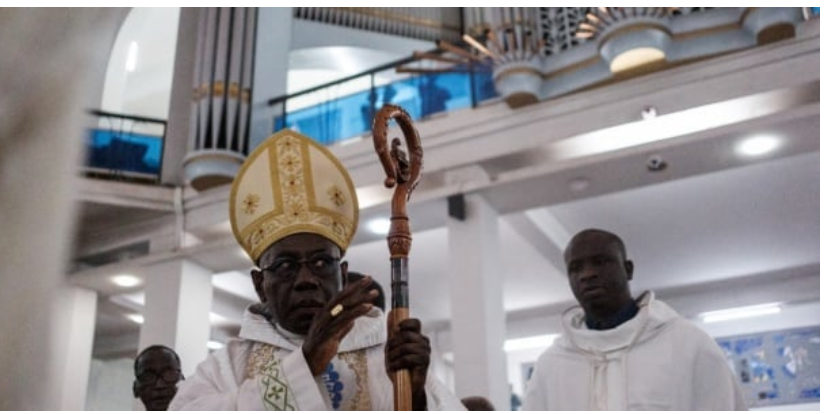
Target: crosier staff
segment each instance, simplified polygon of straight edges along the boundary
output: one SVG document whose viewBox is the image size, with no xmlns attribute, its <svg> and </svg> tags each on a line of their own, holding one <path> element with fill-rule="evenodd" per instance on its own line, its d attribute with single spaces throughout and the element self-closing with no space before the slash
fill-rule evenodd
<svg viewBox="0 0 824 414">
<path fill-rule="evenodd" d="M 418 134 L 408 113 L 400 107 L 392 104 L 385 104 L 376 115 L 373 126 L 373 138 L 374 146 L 386 174 L 384 185 L 388 188 L 395 187 L 391 208 L 391 224 L 387 239 L 390 252 L 391 274 L 392 307 L 388 317 L 388 330 L 390 337 L 400 322 L 409 318 L 408 295 L 408 257 L 411 246 L 411 234 L 406 206 L 408 199 L 418 183 L 422 166 L 423 152 Z M 395 411 L 410 411 L 412 407 L 412 393 L 410 372 L 406 370 L 395 371 L 392 377 L 395 407 Z M 390 149 L 387 138 L 388 122 L 394 118 L 404 134 L 410 160 L 400 147 L 401 142 L 399 138 L 393 138 Z"/>
</svg>

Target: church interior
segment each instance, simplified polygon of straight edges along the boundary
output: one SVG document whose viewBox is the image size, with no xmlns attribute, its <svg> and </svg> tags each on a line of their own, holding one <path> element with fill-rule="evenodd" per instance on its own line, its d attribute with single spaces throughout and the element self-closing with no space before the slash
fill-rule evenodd
<svg viewBox="0 0 824 414">
<path fill-rule="evenodd" d="M 0 371 L 0 402 L 1 409 L 98 410 L 143 409 L 132 393 L 134 356 L 152 343 L 176 349 L 184 376 L 238 335 L 245 308 L 259 300 L 249 273 L 256 266 L 235 239 L 229 217 L 230 184 L 248 155 L 271 134 L 288 127 L 327 146 L 353 178 L 359 206 L 358 229 L 344 257 L 350 269 L 371 276 L 390 294 L 390 254 L 387 244 L 392 195 L 373 145 L 373 118 L 383 104 L 397 104 L 413 117 L 424 153 L 420 183 L 407 201 L 412 240 L 409 256 L 409 308 L 432 343 L 430 370 L 458 396 L 482 395 L 500 410 L 517 409 L 538 356 L 562 334 L 561 314 L 575 304 L 563 252 L 573 235 L 588 228 L 606 229 L 621 236 L 636 269 L 629 285 L 634 296 L 650 291 L 718 342 L 751 410 L 820 410 L 820 284 L 820 48 L 818 8 L 599 8 L 595 7 L 347 8 L 147 8 L 114 9 L 0 10 L 0 209 Z M 403 136 L 393 124 L 389 136 Z"/>
</svg>

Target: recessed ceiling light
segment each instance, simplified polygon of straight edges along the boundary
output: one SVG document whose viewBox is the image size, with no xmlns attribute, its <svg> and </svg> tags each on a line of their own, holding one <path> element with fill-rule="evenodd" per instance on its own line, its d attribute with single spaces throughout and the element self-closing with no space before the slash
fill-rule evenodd
<svg viewBox="0 0 824 414">
<path fill-rule="evenodd" d="M 376 234 L 387 234 L 390 228 L 390 219 L 381 218 L 379 219 L 374 219 L 369 222 L 367 226 L 370 231 Z"/>
<path fill-rule="evenodd" d="M 129 314 L 128 313 L 127 318 L 134 322 L 138 324 L 142 324 L 144 323 L 144 319 L 143 315 L 139 314 Z"/>
<path fill-rule="evenodd" d="M 111 282 L 121 287 L 133 287 L 138 285 L 141 283 L 141 279 L 137 277 L 131 275 L 127 275 L 117 275 L 110 278 Z"/>
<path fill-rule="evenodd" d="M 224 347 L 224 344 L 220 342 L 212 340 L 207 341 L 207 348 L 211 350 L 216 350 L 220 349 Z"/>
<path fill-rule="evenodd" d="M 777 138 L 770 136 L 755 136 L 757 137 L 750 138 L 740 143 L 737 149 L 740 154 L 746 156 L 758 156 L 766 154 L 777 149 L 780 143 Z"/>
</svg>

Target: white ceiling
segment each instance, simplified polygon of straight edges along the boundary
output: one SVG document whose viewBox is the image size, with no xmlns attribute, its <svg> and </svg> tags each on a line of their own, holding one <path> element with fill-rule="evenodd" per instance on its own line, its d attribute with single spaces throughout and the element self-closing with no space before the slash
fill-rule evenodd
<svg viewBox="0 0 824 414">
<path fill-rule="evenodd" d="M 570 235 L 587 228 L 601 228 L 613 231 L 625 240 L 630 258 L 636 262 L 635 278 L 631 285 L 635 291 L 676 287 L 770 272 L 819 262 L 819 153 L 816 152 L 628 190 L 536 209 L 526 214 L 540 230 L 560 223 L 564 233 Z M 506 215 L 499 220 L 504 304 L 507 312 L 558 304 L 572 300 L 564 273 L 557 270 L 563 264 L 555 264 L 528 242 L 510 226 Z M 449 318 L 448 248 L 447 229 L 442 227 L 415 234 L 410 259 L 410 287 L 412 313 L 426 321 L 442 321 Z M 388 251 L 384 240 L 353 246 L 347 254 L 351 269 L 374 275 L 384 287 L 388 287 Z M 551 246 L 561 252 L 566 245 Z M 553 235 L 543 233 L 549 241 Z"/>
<path fill-rule="evenodd" d="M 636 262 L 636 278 L 632 284 L 638 288 L 663 288 L 747 275 L 819 262 L 819 153 L 812 153 L 693 177 L 554 206 L 547 208 L 572 234 L 589 227 L 610 229 L 624 238 L 630 255 Z"/>
</svg>

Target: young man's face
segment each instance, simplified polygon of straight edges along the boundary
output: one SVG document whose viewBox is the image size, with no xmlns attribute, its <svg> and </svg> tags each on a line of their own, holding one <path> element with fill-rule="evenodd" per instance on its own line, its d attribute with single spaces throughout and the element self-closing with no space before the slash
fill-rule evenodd
<svg viewBox="0 0 824 414">
<path fill-rule="evenodd" d="M 314 317 L 342 288 L 342 282 L 345 277 L 345 266 L 341 262 L 341 253 L 339 247 L 329 240 L 321 236 L 308 233 L 300 233 L 285 238 L 270 246 L 261 256 L 259 260 L 260 271 L 251 271 L 257 293 L 269 313 L 283 328 L 298 334 L 306 334 Z"/>
<path fill-rule="evenodd" d="M 570 286 L 573 293 L 578 302 L 586 309 L 602 308 L 607 309 L 619 309 L 629 294 L 629 287 L 628 282 L 632 277 L 632 264 L 624 258 L 624 254 L 615 239 L 606 234 L 592 232 L 575 236 L 565 252 L 565 259 Z"/>
</svg>

